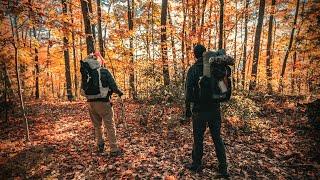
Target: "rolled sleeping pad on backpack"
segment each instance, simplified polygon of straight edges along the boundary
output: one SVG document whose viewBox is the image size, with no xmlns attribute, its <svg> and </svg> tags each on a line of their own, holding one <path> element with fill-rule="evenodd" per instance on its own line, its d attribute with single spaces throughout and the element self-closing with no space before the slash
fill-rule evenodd
<svg viewBox="0 0 320 180">
<path fill-rule="evenodd" d="M 204 52 L 203 57 L 203 76 L 211 77 L 210 68 L 210 64 L 213 63 L 228 65 L 233 65 L 234 63 L 234 59 L 226 54 L 225 50 L 223 49 L 219 49 L 221 50 L 214 51 L 210 51 Z"/>
<path fill-rule="evenodd" d="M 224 49 L 219 49 L 221 50 L 216 51 L 214 56 L 211 56 L 209 59 L 209 63 L 213 63 L 227 65 L 234 65 L 235 61 L 233 58 L 228 55 L 226 55 L 226 53 Z"/>
<path fill-rule="evenodd" d="M 203 57 L 203 76 L 205 76 L 210 78 L 211 76 L 210 70 L 210 66 L 209 59 L 212 57 L 216 56 L 216 52 L 212 51 L 206 51 L 208 52 L 204 52 Z"/>
<path fill-rule="evenodd" d="M 230 98 L 227 85 L 230 86 L 230 83 L 229 83 L 227 78 L 231 76 L 231 70 L 230 65 L 234 65 L 234 59 L 226 54 L 225 49 L 221 49 L 217 51 L 208 51 L 203 54 L 203 76 L 207 77 L 210 79 L 212 75 L 215 78 L 211 80 L 216 82 L 212 83 L 213 84 L 217 84 L 219 89 L 218 91 L 215 87 L 211 87 L 211 90 L 218 93 L 214 93 L 211 97 L 215 100 L 224 99 L 229 97 Z M 201 81 L 203 86 L 204 86 L 205 80 Z M 203 94 L 207 94 L 210 92 L 206 93 L 202 92 Z M 221 69 L 225 69 L 222 72 Z"/>
</svg>

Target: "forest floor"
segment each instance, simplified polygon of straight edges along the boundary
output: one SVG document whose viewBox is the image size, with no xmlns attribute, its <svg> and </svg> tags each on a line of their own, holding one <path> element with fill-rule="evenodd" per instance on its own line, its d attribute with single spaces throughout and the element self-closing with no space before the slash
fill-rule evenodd
<svg viewBox="0 0 320 180">
<path fill-rule="evenodd" d="M 12 117 L 6 125 L 1 122 L 0 143 L 0 179 L 16 178 L 31 179 L 49 178 L 68 179 L 117 179 L 121 178 L 164 179 L 211 179 L 217 176 L 217 163 L 213 143 L 207 130 L 205 140 L 204 169 L 202 173 L 196 174 L 185 169 L 184 165 L 191 161 L 192 139 L 192 131 L 191 124 L 179 125 L 179 119 L 183 113 L 179 105 L 150 105 L 129 101 L 125 102 L 127 127 L 121 120 L 121 110 L 120 105 L 116 100 L 114 105 L 119 145 L 124 149 L 124 154 L 119 157 L 110 157 L 107 152 L 98 155 L 94 141 L 93 129 L 85 102 L 81 101 L 70 102 L 54 101 L 34 101 L 27 103 L 27 115 L 30 122 L 30 135 L 32 142 L 27 144 L 23 141 L 24 134 L 21 117 Z M 225 141 L 231 179 L 259 179 L 263 178 L 272 179 L 294 179 L 299 178 L 320 179 L 320 149 L 319 142 L 320 132 L 310 126 L 303 112 L 288 104 L 278 103 L 268 104 L 264 101 L 257 102 L 263 112 L 257 118 L 242 120 L 238 116 L 225 115 L 222 124 L 222 136 Z"/>
</svg>

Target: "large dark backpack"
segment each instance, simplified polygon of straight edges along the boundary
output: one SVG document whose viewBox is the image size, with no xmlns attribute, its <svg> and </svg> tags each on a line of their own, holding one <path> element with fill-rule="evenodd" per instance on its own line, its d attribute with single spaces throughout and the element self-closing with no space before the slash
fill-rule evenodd
<svg viewBox="0 0 320 180">
<path fill-rule="evenodd" d="M 82 79 L 81 84 L 81 89 L 82 95 L 86 97 L 88 99 L 103 98 L 107 97 L 109 92 L 109 88 L 105 81 L 102 81 L 103 77 L 103 69 L 100 64 L 98 60 L 91 58 L 89 58 L 83 61 L 80 61 L 81 64 L 80 69 Z"/>
<path fill-rule="evenodd" d="M 223 49 L 218 51 L 209 51 L 204 53 L 203 58 L 203 75 L 200 79 L 198 85 L 199 83 L 199 99 L 201 103 L 222 102 L 230 100 L 232 92 L 231 74 L 232 74 L 231 68 L 229 66 L 234 64 L 234 60 L 229 56 L 228 57 Z"/>
</svg>

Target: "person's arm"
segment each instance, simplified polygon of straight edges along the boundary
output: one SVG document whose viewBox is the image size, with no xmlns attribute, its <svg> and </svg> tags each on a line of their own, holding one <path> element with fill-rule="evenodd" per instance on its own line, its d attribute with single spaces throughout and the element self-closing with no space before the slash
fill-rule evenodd
<svg viewBox="0 0 320 180">
<path fill-rule="evenodd" d="M 185 83 L 185 114 L 187 118 L 191 117 L 192 114 L 191 109 L 191 103 L 195 102 L 194 101 L 194 77 L 193 68 L 191 67 L 188 71 Z"/>
<path fill-rule="evenodd" d="M 113 92 L 119 95 L 120 96 L 124 95 L 123 94 L 121 90 L 120 91 L 112 75 L 107 69 L 103 69 L 103 70 L 105 74 L 105 83 L 108 85 L 112 92 Z"/>
</svg>

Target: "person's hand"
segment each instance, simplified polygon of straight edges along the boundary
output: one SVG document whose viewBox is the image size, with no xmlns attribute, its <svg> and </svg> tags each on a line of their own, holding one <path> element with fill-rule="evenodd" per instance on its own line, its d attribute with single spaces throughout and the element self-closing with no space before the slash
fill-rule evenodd
<svg viewBox="0 0 320 180">
<path fill-rule="evenodd" d="M 97 51 L 93 54 L 96 55 L 94 56 L 101 57 L 101 55 L 99 51 Z"/>
</svg>

